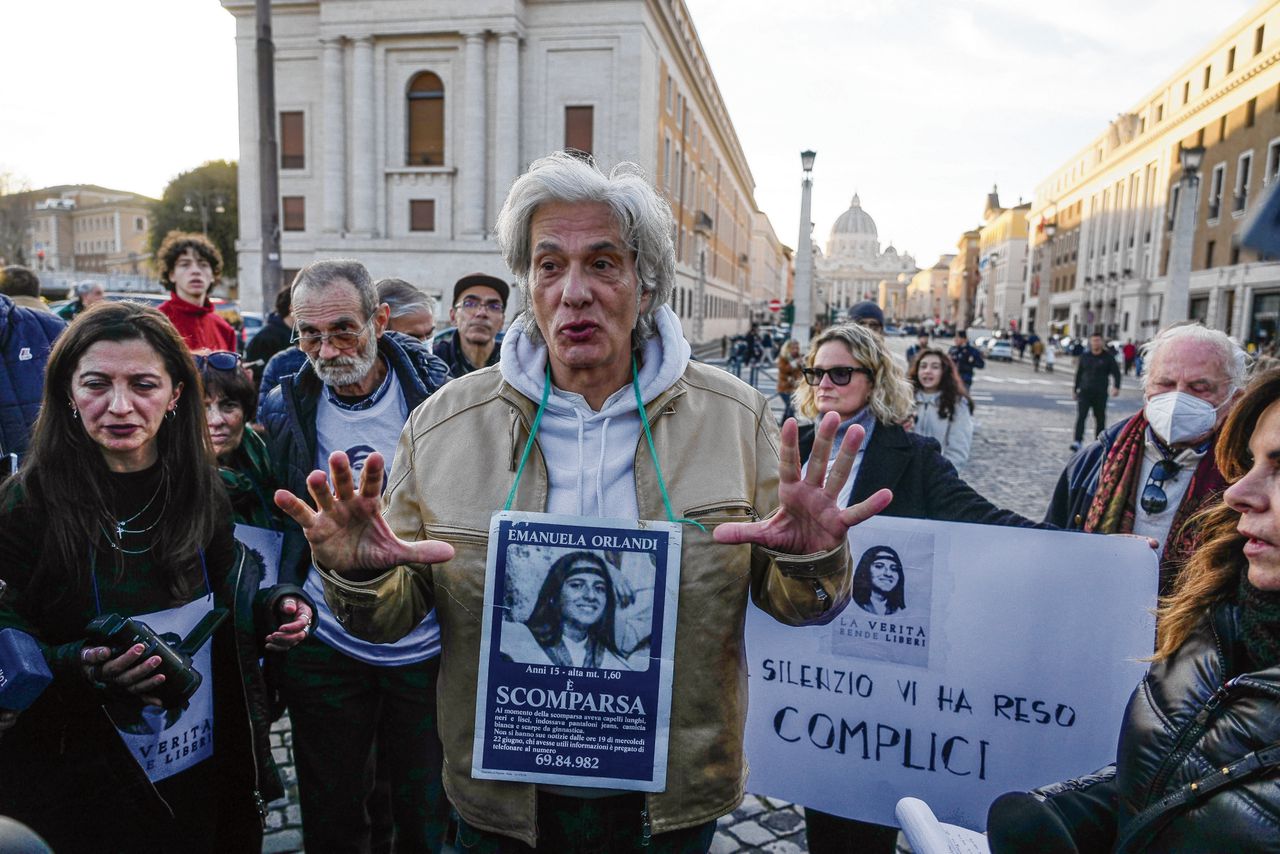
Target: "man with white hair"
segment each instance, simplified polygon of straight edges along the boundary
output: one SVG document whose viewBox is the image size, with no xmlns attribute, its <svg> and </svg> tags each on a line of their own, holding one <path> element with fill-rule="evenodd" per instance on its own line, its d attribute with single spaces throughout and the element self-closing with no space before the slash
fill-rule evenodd
<svg viewBox="0 0 1280 854">
<path fill-rule="evenodd" d="M 1102 533 L 1135 533 L 1160 542 L 1160 594 L 1169 594 L 1178 568 L 1194 544 L 1194 532 L 1184 525 L 1194 513 L 1219 497 L 1226 484 L 1215 463 L 1213 448 L 1218 432 L 1245 380 L 1248 356 L 1229 336 L 1197 324 L 1181 324 L 1164 329 L 1142 350 L 1145 364 L 1144 407 L 1139 413 L 1112 426 L 1071 460 L 1060 478 L 1045 521 L 1068 529 Z"/>
<path fill-rule="evenodd" d="M 434 333 L 436 308 L 436 300 L 404 279 L 389 277 L 379 280 L 376 284 L 379 301 L 388 306 L 390 312 L 389 327 L 392 331 L 400 332 L 410 336 L 425 344 L 430 341 Z"/>
<path fill-rule="evenodd" d="M 311 570 L 311 557 L 296 529 L 287 533 L 279 577 L 309 590 L 318 606 L 313 641 L 299 646 L 281 667 L 281 689 L 290 711 L 306 849 L 318 851 L 364 851 L 373 844 L 369 804 L 374 782 L 374 744 L 379 778 L 389 779 L 396 846 L 405 851 L 437 850 L 448 822 L 448 806 L 440 787 L 441 750 L 435 726 L 435 683 L 439 665 L 440 629 L 433 614 L 423 614 L 395 644 L 370 644 L 343 631 L 324 599 L 319 576 Z M 352 260 L 323 260 L 308 265 L 296 276 L 291 289 L 293 341 L 306 360 L 298 372 L 287 376 L 268 395 L 260 413 L 278 482 L 304 492 L 307 473 L 341 451 L 358 471 L 374 455 L 391 453 L 411 412 L 448 380 L 448 367 L 415 338 L 387 330 L 389 314 L 363 264 Z M 374 814 L 386 814 L 385 804 L 373 804 Z M 383 486 L 380 464 L 376 488 Z"/>
<path fill-rule="evenodd" d="M 707 851 L 718 819 L 740 805 L 745 779 L 746 666 L 743 631 L 748 596 L 778 620 L 794 625 L 830 622 L 850 599 L 852 575 L 846 542 L 847 528 L 884 508 L 892 496 L 884 489 L 849 509 L 835 501 L 856 459 L 863 428 L 849 427 L 823 486 L 839 417 L 832 413 L 819 425 L 810 468 L 802 478 L 795 421 L 778 431 L 764 396 L 724 371 L 695 362 L 669 302 L 676 281 L 671 209 L 633 164 L 621 164 L 606 177 L 592 161 L 558 152 L 536 162 L 513 185 L 497 222 L 498 241 L 508 265 L 528 295 L 527 307 L 505 336 L 499 363 L 455 379 L 412 415 L 401 438 L 380 516 L 381 457 L 368 459 L 358 489 L 345 457 L 330 458 L 330 481 L 318 470 L 306 482 L 319 513 L 283 490 L 275 500 L 304 528 L 331 603 L 349 632 L 374 641 L 394 641 L 434 606 L 443 632 L 438 720 L 445 753 L 445 786 L 460 818 L 459 847 L 469 850 L 586 852 L 634 850 Z M 597 518 L 681 522 L 681 559 L 664 791 L 582 788 L 474 778 L 478 668 L 491 517 L 508 503 L 513 510 Z"/>
<path fill-rule="evenodd" d="M 93 281 L 82 281 L 75 284 L 71 290 L 71 301 L 58 309 L 56 313 L 63 319 L 69 322 L 91 305 L 105 298 L 105 289 L 101 282 Z"/>
</svg>

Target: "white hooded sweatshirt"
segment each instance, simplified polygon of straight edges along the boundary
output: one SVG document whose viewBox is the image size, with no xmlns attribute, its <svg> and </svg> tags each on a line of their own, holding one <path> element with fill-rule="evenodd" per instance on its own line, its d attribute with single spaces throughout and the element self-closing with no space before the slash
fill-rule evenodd
<svg viewBox="0 0 1280 854">
<path fill-rule="evenodd" d="M 593 410 L 582 395 L 557 389 L 553 383 L 536 439 L 546 461 L 549 475 L 548 513 L 595 517 L 637 519 L 638 513 L 633 466 L 642 426 L 631 381 L 609 396 L 599 411 Z M 671 386 L 684 373 L 692 353 L 673 311 L 664 304 L 655 313 L 658 334 L 646 341 L 638 377 L 641 398 L 646 405 Z M 503 340 L 499 365 L 504 379 L 533 402 L 541 401 L 546 380 L 547 349 L 545 344 L 533 345 L 521 324 L 513 325 Z"/>
</svg>

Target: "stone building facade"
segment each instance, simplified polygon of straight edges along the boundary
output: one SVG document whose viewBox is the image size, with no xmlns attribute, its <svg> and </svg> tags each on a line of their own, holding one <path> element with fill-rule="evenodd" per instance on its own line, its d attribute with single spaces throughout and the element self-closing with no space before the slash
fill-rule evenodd
<svg viewBox="0 0 1280 854">
<path fill-rule="evenodd" d="M 1267 0 L 1259 3 L 1121 115 L 1038 186 L 1028 215 L 1030 264 L 1023 324 L 1077 335 L 1097 331 L 1109 338 L 1147 340 L 1160 326 L 1169 281 L 1168 266 L 1181 172 L 1179 147 L 1205 146 L 1196 199 L 1189 315 L 1257 347 L 1274 343 L 1280 323 L 1280 263 L 1234 245 L 1242 221 L 1280 174 L 1280 4 Z"/>
<path fill-rule="evenodd" d="M 273 2 L 276 98 L 279 115 L 282 261 L 286 276 L 317 257 L 360 257 L 375 276 L 399 275 L 439 295 L 461 276 L 474 270 L 507 277 L 493 234 L 496 216 L 512 181 L 536 158 L 565 147 L 591 153 L 606 169 L 621 161 L 637 161 L 665 194 L 675 214 L 678 284 L 673 302 L 688 335 L 711 339 L 745 330 L 757 292 L 774 294 L 785 257 L 775 240 L 766 250 L 752 248 L 763 217 L 754 203 L 754 180 L 683 0 L 513 0 L 355 3 L 342 0 Z M 241 197 L 257 198 L 259 179 L 253 0 L 221 0 L 237 21 Z M 252 303 L 260 291 L 260 221 L 254 208 L 240 209 L 241 299 Z"/>
<path fill-rule="evenodd" d="M 955 256 L 950 254 L 941 255 L 933 267 L 920 270 L 913 275 L 907 287 L 906 296 L 908 317 L 923 320 L 945 318 L 948 302 L 950 272 Z"/>
<path fill-rule="evenodd" d="M 1001 206 L 997 189 L 993 188 L 987 199 L 983 214 L 984 223 L 978 232 L 978 279 L 975 291 L 973 324 L 989 329 L 1009 330 L 1021 323 L 1027 268 L 1027 211 L 1031 205 L 1021 203 L 1009 209 Z"/>
<path fill-rule="evenodd" d="M 107 273 L 130 275 L 145 275 L 151 273 L 151 259 L 146 247 L 151 218 L 150 207 L 155 200 L 132 192 L 108 189 L 92 185 L 64 185 L 30 191 L 27 218 L 26 260 L 33 269 L 52 272 Z"/>
</svg>

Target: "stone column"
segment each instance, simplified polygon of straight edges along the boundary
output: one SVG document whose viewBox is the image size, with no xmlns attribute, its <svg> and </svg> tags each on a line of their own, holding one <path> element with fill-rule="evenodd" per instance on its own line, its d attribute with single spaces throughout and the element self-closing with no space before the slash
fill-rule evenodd
<svg viewBox="0 0 1280 854">
<path fill-rule="evenodd" d="M 351 135 L 352 144 L 350 152 L 351 176 L 351 224 L 353 232 L 361 236 L 372 236 L 374 229 L 375 178 L 374 173 L 375 154 L 373 150 L 374 140 L 373 39 L 367 35 L 354 39 L 352 84 Z"/>
<path fill-rule="evenodd" d="M 253 27 L 250 23 L 247 36 L 237 36 L 237 70 L 239 149 L 240 155 L 237 172 L 237 188 L 238 198 L 245 201 L 239 206 L 238 279 L 240 298 L 244 300 L 261 294 L 261 253 L 262 243 L 260 206 L 258 202 L 260 178 L 258 143 L 258 79 L 256 49 Z M 252 306 L 258 304 L 247 299 L 244 304 Z"/>
<path fill-rule="evenodd" d="M 339 37 L 322 39 L 323 53 L 323 138 L 322 170 L 323 232 L 340 234 L 346 229 L 345 110 L 343 40 Z"/>
<path fill-rule="evenodd" d="M 486 230 L 484 193 L 486 180 L 486 103 L 485 36 L 484 31 L 470 30 L 463 33 L 465 44 L 464 48 L 465 86 L 463 92 L 463 149 L 454 160 L 458 167 L 462 213 L 462 233 L 471 236 L 482 236 Z"/>
<path fill-rule="evenodd" d="M 513 182 L 519 173 L 519 126 L 521 113 L 519 99 L 519 38 L 515 31 L 499 34 L 498 45 L 495 117 L 494 200 L 493 212 L 499 210 Z"/>
</svg>

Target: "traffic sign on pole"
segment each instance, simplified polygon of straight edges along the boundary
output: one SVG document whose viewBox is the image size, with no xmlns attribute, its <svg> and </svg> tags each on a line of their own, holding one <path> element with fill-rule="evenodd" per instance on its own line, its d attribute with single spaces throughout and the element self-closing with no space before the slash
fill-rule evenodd
<svg viewBox="0 0 1280 854">
<path fill-rule="evenodd" d="M 781 311 L 782 307 L 782 303 L 780 299 L 774 298 L 769 301 L 768 306 L 770 312 L 777 313 Z"/>
</svg>

